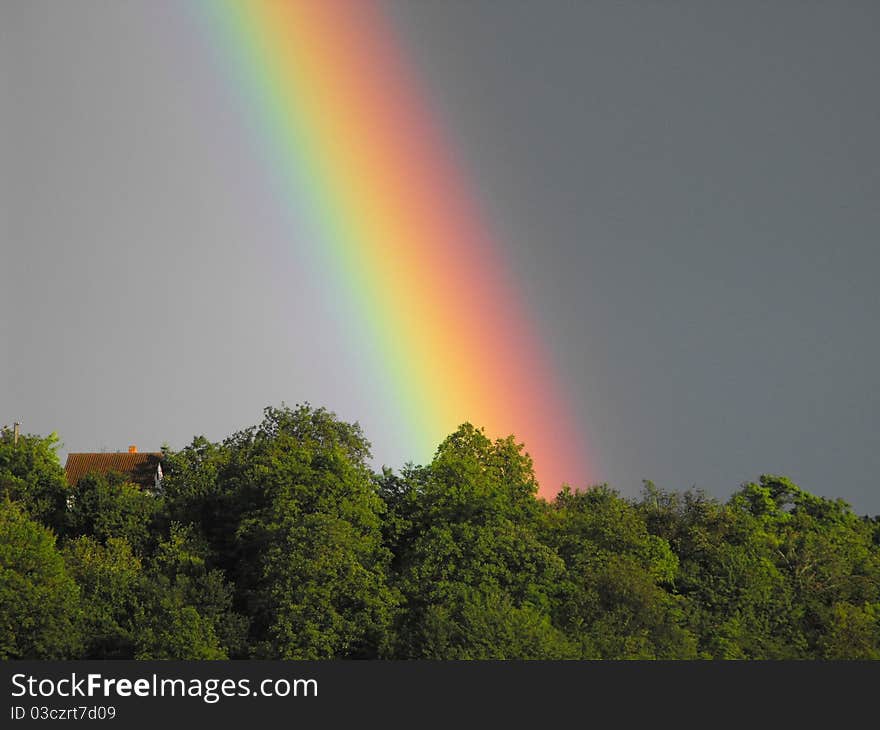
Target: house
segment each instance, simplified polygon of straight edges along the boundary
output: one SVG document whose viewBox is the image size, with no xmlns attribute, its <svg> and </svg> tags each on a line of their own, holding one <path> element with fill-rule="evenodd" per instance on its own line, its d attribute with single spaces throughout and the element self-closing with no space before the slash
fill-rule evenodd
<svg viewBox="0 0 880 730">
<path fill-rule="evenodd" d="M 126 476 L 129 481 L 140 486 L 146 491 L 157 491 L 163 478 L 161 462 L 163 456 L 162 452 L 138 452 L 136 445 L 131 445 L 127 452 L 103 453 L 94 453 L 84 452 L 68 454 L 65 469 L 68 486 L 75 486 L 80 479 L 90 473 L 105 475 L 111 472 L 118 472 Z"/>
</svg>

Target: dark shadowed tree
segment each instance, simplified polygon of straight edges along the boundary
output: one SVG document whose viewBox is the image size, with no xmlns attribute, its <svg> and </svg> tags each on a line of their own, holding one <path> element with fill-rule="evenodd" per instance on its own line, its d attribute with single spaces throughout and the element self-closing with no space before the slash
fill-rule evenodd
<svg viewBox="0 0 880 730">
<path fill-rule="evenodd" d="M 191 607 L 197 611 L 199 623 L 204 625 L 201 631 L 216 638 L 216 647 L 224 657 L 233 658 L 246 656 L 247 619 L 233 610 L 233 586 L 226 581 L 222 570 L 208 568 L 207 558 L 209 551 L 208 546 L 193 527 L 172 523 L 168 538 L 160 543 L 148 566 L 147 577 L 150 583 L 153 600 L 162 600 L 162 596 L 174 595 L 179 606 Z M 209 653 L 216 653 L 211 646 Z"/>
<path fill-rule="evenodd" d="M 125 539 L 137 555 L 145 555 L 153 548 L 158 536 L 158 526 L 163 510 L 162 497 L 146 492 L 137 485 L 126 481 L 122 474 L 114 473 L 103 475 L 93 473 L 84 477 L 72 488 L 66 533 L 72 537 L 89 535 L 104 543 L 112 537 Z"/>
</svg>

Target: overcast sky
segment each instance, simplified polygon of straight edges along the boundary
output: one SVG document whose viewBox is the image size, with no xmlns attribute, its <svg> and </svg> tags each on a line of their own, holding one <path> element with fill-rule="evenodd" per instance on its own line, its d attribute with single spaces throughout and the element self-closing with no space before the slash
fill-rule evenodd
<svg viewBox="0 0 880 730">
<path fill-rule="evenodd" d="M 880 398 L 878 394 L 880 229 L 880 3 L 400 1 L 382 2 L 401 44 L 504 249 L 566 378 L 576 385 L 570 397 L 589 428 L 602 479 L 632 496 L 646 477 L 667 488 L 701 487 L 720 497 L 763 472 L 786 473 L 808 490 L 849 500 L 861 512 L 880 513 Z M 398 453 L 381 404 L 350 372 L 355 355 L 317 281 L 278 253 L 286 249 L 284 216 L 251 147 L 243 143 L 242 117 L 194 19 L 179 2 L 0 1 L 0 423 L 20 419 L 28 432 L 58 431 L 68 451 L 182 446 L 200 432 L 215 440 L 259 420 L 263 405 L 311 400 L 363 424 L 379 462 L 396 466 L 413 455 Z"/>
</svg>

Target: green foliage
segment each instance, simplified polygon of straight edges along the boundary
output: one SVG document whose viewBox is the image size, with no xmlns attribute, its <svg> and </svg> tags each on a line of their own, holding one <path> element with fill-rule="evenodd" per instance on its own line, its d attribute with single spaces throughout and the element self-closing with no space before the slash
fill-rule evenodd
<svg viewBox="0 0 880 730">
<path fill-rule="evenodd" d="M 55 539 L 50 530 L 29 518 L 22 508 L 3 497 L 0 501 L 0 659 L 55 659 L 76 658 L 80 647 L 79 589 L 66 570 L 64 562 L 55 545 Z"/>
<path fill-rule="evenodd" d="M 464 424 L 440 446 L 430 467 L 406 471 L 401 481 L 386 474 L 381 481 L 397 532 L 394 544 L 396 583 L 404 598 L 406 609 L 400 620 L 398 651 L 405 657 L 456 657 L 481 658 L 544 658 L 571 656 L 571 648 L 549 621 L 549 611 L 564 573 L 564 564 L 549 546 L 541 542 L 536 527 L 544 507 L 535 497 L 537 487 L 530 459 L 511 438 L 492 442 L 470 424 Z M 492 605 L 491 615 L 483 610 Z"/>
<path fill-rule="evenodd" d="M 236 602 L 251 618 L 249 641 L 254 656 L 280 658 L 368 657 L 381 655 L 386 646 L 396 600 L 386 581 L 390 554 L 382 544 L 381 515 L 384 508 L 367 465 L 369 446 L 358 426 L 340 422 L 329 412 L 304 405 L 296 408 L 267 408 L 261 424 L 233 435 L 220 446 L 198 441 L 171 460 L 166 490 L 174 519 L 185 520 L 200 515 L 202 532 L 215 560 L 236 582 Z"/>
<path fill-rule="evenodd" d="M 149 611 L 145 616 L 145 621 L 139 625 L 134 658 L 141 660 L 204 660 L 227 659 L 228 655 L 221 646 L 212 623 L 203 617 L 194 606 L 188 604 L 180 590 L 161 591 L 165 586 L 161 584 L 156 590 L 149 593 Z"/>
<path fill-rule="evenodd" d="M 648 525 L 660 529 L 660 536 L 667 538 L 681 565 L 675 583 L 677 591 L 688 599 L 687 613 L 692 630 L 700 637 L 699 649 L 702 656 L 721 659 L 764 658 L 797 658 L 803 654 L 803 641 L 797 626 L 797 607 L 793 602 L 790 588 L 775 562 L 772 536 L 766 531 L 765 514 L 766 503 L 761 495 L 751 495 L 745 500 L 756 512 L 742 508 L 740 496 L 734 496 L 728 506 L 720 504 L 702 494 L 665 495 L 649 490 L 642 503 Z"/>
<path fill-rule="evenodd" d="M 57 532 L 61 531 L 65 525 L 67 498 L 69 494 L 64 473 L 57 456 L 56 449 L 60 443 L 55 432 L 46 437 L 31 435 L 21 435 L 16 445 L 12 431 L 0 431 L 0 498 L 5 497 L 19 503 L 33 519 Z"/>
<path fill-rule="evenodd" d="M 219 659 L 228 657 L 228 648 L 239 649 L 243 632 L 242 619 L 230 611 L 231 591 L 216 572 L 206 572 L 202 557 L 193 553 L 185 531 L 175 528 L 169 541 L 161 543 L 153 561 L 145 567 L 124 538 L 109 537 L 104 544 L 87 535 L 67 543 L 66 557 L 69 568 L 82 589 L 86 644 L 84 658 L 105 659 L 131 658 L 148 659 Z"/>
<path fill-rule="evenodd" d="M 137 646 L 140 627 L 144 619 L 143 594 L 144 582 L 141 561 L 134 555 L 128 542 L 121 538 L 110 537 L 104 545 L 92 536 L 83 536 L 66 543 L 64 556 L 70 573 L 79 585 L 82 595 L 84 651 L 81 658 L 94 659 L 121 659 L 133 657 Z"/>
<path fill-rule="evenodd" d="M 547 538 L 566 562 L 567 572 L 556 614 L 559 623 L 579 645 L 582 658 L 626 659 L 691 658 L 696 657 L 696 638 L 685 626 L 683 600 L 671 592 L 679 562 L 665 539 L 649 534 L 646 524 L 636 508 L 605 486 L 584 492 L 573 492 L 566 487 L 558 494 L 547 522 Z"/>
<path fill-rule="evenodd" d="M 409 644 L 416 649 L 415 656 L 426 659 L 573 659 L 579 657 L 578 647 L 565 634 L 554 626 L 548 613 L 529 603 L 515 605 L 508 594 L 498 589 L 479 590 L 460 584 L 456 595 L 447 596 L 443 603 L 431 604 L 425 609 L 420 622 L 413 629 L 418 633 Z"/>
<path fill-rule="evenodd" d="M 700 492 L 667 493 L 648 482 L 639 501 L 626 499 L 604 485 L 580 492 L 565 488 L 549 503 L 539 498 L 531 460 L 513 437 L 493 441 L 467 423 L 442 442 L 430 464 L 374 474 L 368 466 L 369 445 L 357 424 L 344 423 L 323 408 L 266 408 L 262 422 L 215 444 L 200 436 L 177 454 L 163 448 L 165 479 L 158 494 L 143 491 L 120 475 L 89 475 L 69 491 L 55 454 L 56 438 L 0 436 L 0 658 L 205 659 L 240 658 L 612 659 L 880 659 L 880 519 L 857 516 L 845 502 L 811 495 L 784 477 L 769 475 L 741 486 L 725 504 Z"/>
<path fill-rule="evenodd" d="M 665 494 L 648 484 L 641 506 L 650 530 L 667 539 L 681 562 L 675 588 L 688 599 L 688 617 L 699 638 L 702 655 L 718 658 L 802 658 L 845 655 L 838 640 L 829 644 L 831 633 L 840 635 L 871 622 L 856 617 L 870 614 L 870 607 L 880 599 L 880 559 L 872 521 L 858 518 L 842 500 L 832 501 L 806 493 L 784 477 L 765 475 L 756 483 L 747 483 L 724 505 L 697 493 Z M 865 644 L 856 654 L 867 657 L 878 646 L 870 631 L 862 631 Z"/>
<path fill-rule="evenodd" d="M 193 631 L 197 627 L 204 636 L 202 649 L 188 649 L 193 658 L 235 658 L 246 654 L 247 619 L 233 610 L 233 586 L 227 582 L 221 570 L 208 568 L 209 548 L 193 527 L 172 523 L 168 537 L 160 543 L 148 571 L 151 597 L 159 597 L 167 602 L 168 596 L 174 596 L 178 611 L 184 608 L 196 610 L 196 616 L 190 615 L 187 621 Z M 175 655 L 166 646 L 152 650 L 156 658 L 167 658 L 162 654 Z M 202 657 L 194 656 L 200 652 L 206 656 Z"/>
<path fill-rule="evenodd" d="M 731 505 L 741 506 L 743 496 L 758 493 L 774 502 L 763 518 L 775 549 L 774 560 L 779 570 L 783 573 L 799 611 L 800 631 L 810 656 L 820 654 L 826 645 L 829 632 L 839 631 L 844 624 L 854 625 L 858 611 L 870 617 L 872 605 L 880 601 L 880 557 L 870 523 L 856 516 L 844 501 L 827 499 L 804 492 L 784 477 L 762 476 L 757 484 L 748 484 L 732 498 Z M 879 648 L 875 630 L 873 643 L 874 651 Z M 858 652 L 865 658 L 871 651 L 866 648 Z M 843 656 L 838 642 L 835 655 Z"/>
<path fill-rule="evenodd" d="M 85 535 L 93 536 L 104 543 L 110 538 L 124 538 L 137 555 L 145 555 L 154 540 L 155 527 L 152 523 L 161 514 L 163 506 L 160 498 L 146 492 L 135 484 L 127 483 L 122 475 L 112 473 L 108 475 L 89 474 L 81 479 L 72 490 L 66 533 L 73 537 Z"/>
<path fill-rule="evenodd" d="M 162 486 L 167 514 L 182 525 L 193 524 L 207 542 L 214 561 L 228 571 L 234 570 L 238 564 L 238 557 L 236 553 L 236 534 L 242 515 L 248 506 L 239 490 L 229 489 L 225 479 L 221 480 L 220 475 L 228 464 L 232 453 L 230 444 L 217 444 L 210 442 L 203 436 L 198 436 L 180 452 L 167 452 L 163 461 L 165 477 Z"/>
<path fill-rule="evenodd" d="M 880 603 L 868 603 L 858 606 L 845 602 L 839 602 L 832 606 L 826 620 L 826 630 L 818 641 L 819 655 L 825 659 L 865 660 L 869 659 L 874 660 L 880 659 Z"/>
</svg>

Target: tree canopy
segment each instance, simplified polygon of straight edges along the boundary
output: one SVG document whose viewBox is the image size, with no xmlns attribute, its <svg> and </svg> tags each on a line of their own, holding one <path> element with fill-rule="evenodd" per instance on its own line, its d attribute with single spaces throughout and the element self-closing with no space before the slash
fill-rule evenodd
<svg viewBox="0 0 880 730">
<path fill-rule="evenodd" d="M 147 493 L 120 474 L 89 474 L 69 489 L 56 455 L 57 437 L 0 435 L 0 658 L 212 659 L 217 658 L 636 659 L 880 659 L 880 519 L 858 516 L 847 503 L 810 494 L 781 475 L 762 475 L 720 502 L 699 491 L 666 491 L 647 481 L 639 499 L 625 498 L 605 484 L 579 490 L 564 486 L 552 500 L 541 500 L 530 457 L 513 436 L 494 440 L 465 423 L 440 444 L 430 464 L 373 472 L 369 444 L 358 425 L 344 422 L 323 408 L 266 408 L 262 421 L 217 443 L 200 436 L 178 452 L 165 451 L 161 489 Z"/>
</svg>

